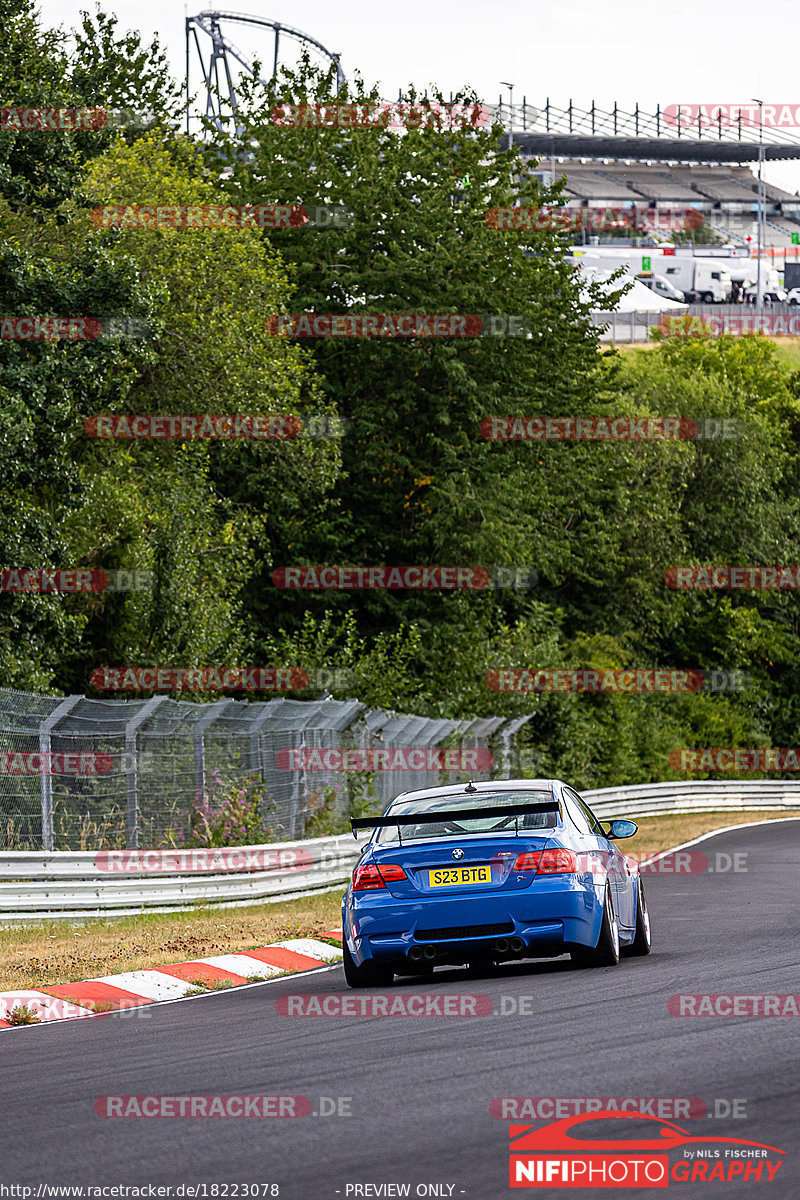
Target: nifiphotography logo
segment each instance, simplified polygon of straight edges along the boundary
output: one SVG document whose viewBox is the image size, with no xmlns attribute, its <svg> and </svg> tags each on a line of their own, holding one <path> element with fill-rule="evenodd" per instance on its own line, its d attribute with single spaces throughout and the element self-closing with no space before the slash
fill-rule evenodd
<svg viewBox="0 0 800 1200">
<path fill-rule="evenodd" d="M 783 1163 L 784 1152 L 772 1146 L 740 1139 L 691 1134 L 680 1126 L 630 1111 L 609 1110 L 566 1118 L 540 1127 L 510 1124 L 510 1188 L 668 1188 L 672 1183 L 738 1181 L 754 1183 L 772 1182 Z M 598 1121 L 649 1122 L 651 1136 L 634 1136 L 631 1127 L 620 1126 L 618 1137 L 590 1136 Z"/>
</svg>

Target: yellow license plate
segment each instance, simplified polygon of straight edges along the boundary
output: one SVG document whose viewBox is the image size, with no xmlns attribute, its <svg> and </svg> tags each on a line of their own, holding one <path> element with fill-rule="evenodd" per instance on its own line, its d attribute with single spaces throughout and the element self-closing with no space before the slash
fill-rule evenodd
<svg viewBox="0 0 800 1200">
<path fill-rule="evenodd" d="M 470 884 L 491 883 L 491 869 L 489 865 L 468 867 L 464 866 L 429 870 L 429 887 L 461 886 Z"/>
</svg>

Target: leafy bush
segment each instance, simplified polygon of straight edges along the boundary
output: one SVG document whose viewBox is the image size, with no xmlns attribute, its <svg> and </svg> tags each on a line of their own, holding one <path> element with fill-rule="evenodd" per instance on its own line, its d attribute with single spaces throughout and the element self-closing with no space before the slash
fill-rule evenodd
<svg viewBox="0 0 800 1200">
<path fill-rule="evenodd" d="M 191 836 L 186 840 L 183 829 L 177 832 L 177 841 L 189 847 L 214 847 L 262 844 L 276 839 L 275 830 L 266 822 L 266 814 L 275 808 L 275 804 L 268 799 L 260 780 L 246 779 L 237 781 L 223 778 L 216 769 L 206 793 L 196 792 L 190 816 Z"/>
<path fill-rule="evenodd" d="M 330 783 L 326 780 L 314 791 L 309 794 L 304 812 L 305 823 L 303 836 L 309 838 L 327 836 L 349 831 L 349 817 L 340 811 L 340 804 L 342 785 Z"/>
</svg>

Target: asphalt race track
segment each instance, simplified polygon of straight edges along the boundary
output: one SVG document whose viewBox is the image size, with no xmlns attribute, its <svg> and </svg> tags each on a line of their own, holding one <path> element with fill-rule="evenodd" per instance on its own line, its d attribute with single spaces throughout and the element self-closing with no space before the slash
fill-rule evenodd
<svg viewBox="0 0 800 1200">
<path fill-rule="evenodd" d="M 261 1188 L 257 1194 L 300 1200 L 415 1195 L 492 1200 L 526 1193 L 509 1187 L 508 1123 L 489 1114 L 492 1099 L 505 1097 L 700 1098 L 721 1116 L 673 1120 L 693 1133 L 766 1143 L 786 1153 L 775 1178 L 669 1182 L 671 1194 L 686 1198 L 743 1196 L 774 1199 L 800 1196 L 800 1091 L 797 1055 L 799 1020 L 788 1017 L 681 1017 L 668 1012 L 668 997 L 677 994 L 773 995 L 799 992 L 798 900 L 800 821 L 786 821 L 722 834 L 697 845 L 714 867 L 739 852 L 746 870 L 645 876 L 654 932 L 653 954 L 609 969 L 576 971 L 566 958 L 497 971 L 490 977 L 470 978 L 464 970 L 437 971 L 432 982 L 406 978 L 384 992 L 350 992 L 339 966 L 236 991 L 150 1007 L 141 1015 L 118 1015 L 1 1031 L 0 1159 L 6 1184 L 38 1184 L 129 1185 L 174 1185 L 205 1184 L 210 1197 L 212 1184 L 279 1184 L 279 1193 Z M 300 1119 L 106 1118 L 95 1114 L 99 1096 L 219 1095 L 305 1095 L 317 1113 L 337 1106 L 353 1115 L 308 1115 Z M 356 997 L 426 993 L 490 996 L 495 1010 L 485 1017 L 390 1016 L 289 1017 L 276 1013 L 276 1000 L 301 993 Z M 562 1188 L 538 1184 L 526 1192 L 541 1196 L 643 1197 L 663 1194 L 656 1188 Z M 652 1138 L 659 1129 L 637 1119 L 630 1132 Z M 599 1134 L 614 1139 L 622 1122 L 606 1121 Z M 408 1193 L 380 1185 L 410 1185 Z"/>
</svg>

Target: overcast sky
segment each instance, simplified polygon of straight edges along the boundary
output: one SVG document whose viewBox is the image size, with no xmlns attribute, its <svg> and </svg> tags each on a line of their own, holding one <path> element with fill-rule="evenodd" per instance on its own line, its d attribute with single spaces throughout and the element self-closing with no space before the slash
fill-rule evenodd
<svg viewBox="0 0 800 1200">
<path fill-rule="evenodd" d="M 532 0 L 460 0 L 453 3 L 377 3 L 373 0 L 305 0 L 301 5 L 282 0 L 236 0 L 227 10 L 263 16 L 299 28 L 341 56 L 346 75 L 358 69 L 368 85 L 377 82 L 385 99 L 391 99 L 410 82 L 421 88 L 437 83 L 445 93 L 470 84 L 486 101 L 497 102 L 501 79 L 515 83 L 514 98 L 541 107 L 548 96 L 554 104 L 565 108 L 571 97 L 579 106 L 611 108 L 615 100 L 627 110 L 637 102 L 647 110 L 673 103 L 745 103 L 755 96 L 769 103 L 800 105 L 800 83 L 792 66 L 792 52 L 800 35 L 799 0 L 772 0 L 768 7 L 741 0 L 706 5 L 693 0 L 614 0 L 610 3 L 564 0 L 555 4 Z M 187 7 L 182 0 L 114 0 L 113 9 L 124 28 L 136 28 L 148 39 L 157 31 L 168 53 L 177 79 L 185 74 L 185 17 L 203 11 L 208 4 L 196 2 Z M 74 27 L 82 9 L 94 10 L 90 0 L 41 0 L 43 23 Z M 800 191 L 800 162 L 766 165 L 765 178 L 792 191 Z M 230 37 L 249 57 L 261 48 L 265 58 L 272 39 L 238 25 Z M 787 132 L 800 142 L 800 128 Z"/>
</svg>

